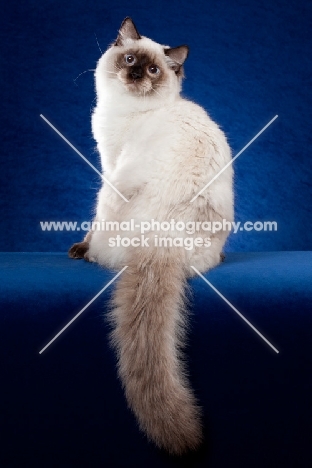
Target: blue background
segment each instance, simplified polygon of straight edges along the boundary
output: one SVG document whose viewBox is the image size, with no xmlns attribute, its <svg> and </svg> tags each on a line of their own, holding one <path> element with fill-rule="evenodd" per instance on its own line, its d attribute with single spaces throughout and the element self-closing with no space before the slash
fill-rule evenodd
<svg viewBox="0 0 312 468">
<path fill-rule="evenodd" d="M 190 54 L 186 64 L 186 79 L 184 83 L 184 95 L 202 105 L 226 132 L 234 155 L 275 115 L 280 116 L 265 133 L 234 162 L 236 221 L 276 220 L 278 224 L 278 232 L 243 232 L 231 235 L 227 247 L 229 251 L 282 250 L 308 250 L 312 247 L 309 229 L 311 222 L 311 136 L 310 123 L 312 102 L 311 95 L 311 1 L 249 1 L 245 0 L 181 2 L 176 0 L 146 3 L 139 1 L 36 1 L 19 2 L 15 1 L 2 3 L 0 24 L 1 44 L 1 178 L 0 185 L 1 221 L 1 251 L 64 251 L 75 241 L 81 239 L 81 232 L 41 232 L 39 221 L 58 220 L 79 222 L 91 219 L 100 180 L 96 173 L 81 160 L 39 116 L 44 115 L 99 169 L 99 160 L 91 134 L 90 115 L 95 95 L 92 71 L 84 73 L 74 82 L 75 78 L 85 70 L 94 69 L 100 54 L 95 35 L 103 52 L 115 38 L 122 19 L 128 15 L 132 17 L 141 33 L 159 42 L 173 46 L 186 43 L 190 46 Z"/>
</svg>

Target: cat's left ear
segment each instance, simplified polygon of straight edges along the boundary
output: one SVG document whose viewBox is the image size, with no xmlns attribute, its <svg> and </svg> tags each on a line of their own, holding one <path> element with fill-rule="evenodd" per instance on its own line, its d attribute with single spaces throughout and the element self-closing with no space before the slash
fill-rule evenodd
<svg viewBox="0 0 312 468">
<path fill-rule="evenodd" d="M 136 26 L 135 25 L 130 17 L 126 17 L 122 23 L 119 32 L 118 36 L 115 42 L 116 47 L 117 46 L 122 46 L 127 39 L 137 40 L 141 39 L 141 37 L 137 30 Z"/>
<path fill-rule="evenodd" d="M 187 58 L 189 51 L 189 50 L 188 46 L 184 45 L 181 46 L 173 48 L 167 48 L 163 51 L 168 58 L 169 56 L 168 64 L 174 71 L 178 72 L 184 63 Z"/>
</svg>

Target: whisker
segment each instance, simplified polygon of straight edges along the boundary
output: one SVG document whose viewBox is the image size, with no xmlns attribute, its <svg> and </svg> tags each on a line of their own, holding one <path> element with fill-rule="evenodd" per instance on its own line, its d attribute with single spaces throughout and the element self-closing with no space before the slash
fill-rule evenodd
<svg viewBox="0 0 312 468">
<path fill-rule="evenodd" d="M 102 55 L 103 53 L 101 49 L 97 38 L 96 33 L 94 33 L 98 47 L 101 53 Z"/>
<path fill-rule="evenodd" d="M 92 101 L 90 105 L 90 110 L 89 108 L 90 112 L 90 116 L 91 115 L 93 110 L 92 107 L 93 104 L 96 99 L 96 96 Z"/>
<path fill-rule="evenodd" d="M 164 97 L 157 91 L 156 90 L 153 86 L 152 89 L 152 90 L 162 98 Z"/>
<path fill-rule="evenodd" d="M 95 69 L 89 69 L 87 70 L 86 70 L 82 72 L 73 80 L 76 85 L 77 86 L 78 86 L 76 82 L 77 79 L 83 74 L 87 72 L 95 71 Z"/>
</svg>

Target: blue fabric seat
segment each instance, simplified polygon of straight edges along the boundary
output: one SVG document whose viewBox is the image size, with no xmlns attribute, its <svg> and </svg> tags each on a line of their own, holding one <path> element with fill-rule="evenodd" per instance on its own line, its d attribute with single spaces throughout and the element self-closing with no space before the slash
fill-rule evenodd
<svg viewBox="0 0 312 468">
<path fill-rule="evenodd" d="M 65 253 L 1 253 L 1 326 L 1 416 L 2 420 L 0 466 L 83 467 L 194 467 L 287 468 L 312 466 L 311 432 L 312 420 L 311 398 L 312 390 L 311 366 L 312 344 L 312 252 L 260 252 L 255 253 L 227 253 L 225 262 L 204 276 L 278 349 L 278 354 L 260 337 L 199 277 L 190 280 L 190 326 L 186 353 L 191 383 L 203 408 L 206 442 L 198 453 L 178 459 L 171 457 L 155 448 L 139 431 L 135 419 L 128 409 L 116 374 L 114 354 L 108 343 L 109 327 L 104 319 L 113 285 L 100 295 L 41 355 L 40 350 L 116 275 L 96 265 L 68 259 Z"/>
</svg>

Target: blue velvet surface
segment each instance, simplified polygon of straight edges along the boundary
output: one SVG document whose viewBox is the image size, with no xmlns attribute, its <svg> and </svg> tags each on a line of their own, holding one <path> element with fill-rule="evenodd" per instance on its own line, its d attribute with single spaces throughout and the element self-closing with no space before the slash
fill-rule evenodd
<svg viewBox="0 0 312 468">
<path fill-rule="evenodd" d="M 172 467 L 309 468 L 312 463 L 311 441 L 312 419 L 311 400 L 312 252 L 228 253 L 225 262 L 204 276 L 280 351 L 277 355 L 230 307 L 199 277 L 190 280 L 191 300 L 190 331 L 186 351 L 191 382 L 202 405 L 207 442 L 197 455 L 175 459 L 159 451 L 140 434 L 133 416 L 127 408 L 116 374 L 114 355 L 108 344 L 109 329 L 104 319 L 111 290 L 111 286 L 40 356 L 39 351 L 77 314 L 115 274 L 94 264 L 69 259 L 62 253 L 0 253 L 0 283 L 1 293 L 0 335 L 1 351 L 1 440 L 0 465 L 7 467 L 23 466 L 42 467 Z"/>
<path fill-rule="evenodd" d="M 232 235 L 226 249 L 233 251 L 290 250 L 312 250 L 309 227 L 312 220 L 310 204 L 311 196 L 311 74 L 312 64 L 311 3 L 304 0 L 250 0 L 231 0 L 186 2 L 161 0 L 143 4 L 141 0 L 105 2 L 101 0 L 85 1 L 48 0 L 19 2 L 2 2 L 0 22 L 1 73 L 0 77 L 1 105 L 0 237 L 0 248 L 4 251 L 64 251 L 82 234 L 73 232 L 48 233 L 40 231 L 39 220 L 87 220 L 91 218 L 96 194 L 100 182 L 97 175 L 47 125 L 38 115 L 43 114 L 99 169 L 99 163 L 90 127 L 90 113 L 95 97 L 92 72 L 81 73 L 94 67 L 100 55 L 95 34 L 103 51 L 115 38 L 122 19 L 128 15 L 133 18 L 142 34 L 169 45 L 190 44 L 190 54 L 186 64 L 185 96 L 201 104 L 224 129 L 235 154 L 275 115 L 280 116 L 265 133 L 235 161 L 236 219 L 241 221 L 274 220 L 278 222 L 278 232 L 241 232 Z"/>
</svg>

